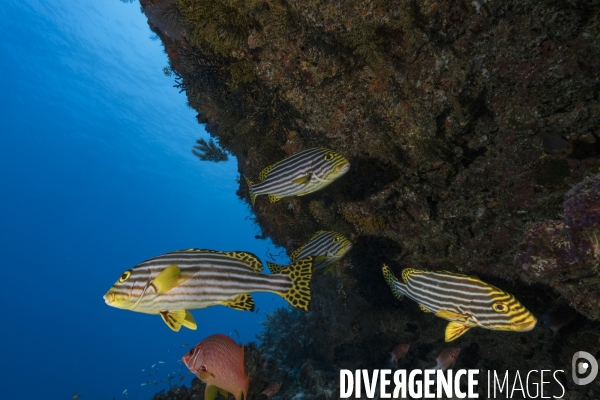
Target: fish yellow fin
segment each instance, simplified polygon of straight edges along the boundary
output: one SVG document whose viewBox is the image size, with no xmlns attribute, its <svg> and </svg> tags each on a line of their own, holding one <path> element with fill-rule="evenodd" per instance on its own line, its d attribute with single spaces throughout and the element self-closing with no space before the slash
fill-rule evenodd
<svg viewBox="0 0 600 400">
<path fill-rule="evenodd" d="M 182 325 L 189 329 L 194 330 L 198 329 L 197 328 L 197 325 L 192 315 L 189 311 L 185 310 L 186 314 L 184 320 L 182 321 Z"/>
<path fill-rule="evenodd" d="M 305 184 L 309 182 L 310 180 L 310 174 L 309 174 L 302 176 L 293 180 L 292 179 L 292 183 L 297 184 Z"/>
<path fill-rule="evenodd" d="M 264 168 L 259 174 L 259 180 L 260 182 L 264 181 L 267 177 L 269 173 L 279 162 L 278 162 Z"/>
<path fill-rule="evenodd" d="M 456 339 L 466 332 L 466 331 L 470 329 L 470 326 L 457 322 L 453 321 L 448 324 L 445 333 L 445 341 L 448 342 L 452 341 Z"/>
<path fill-rule="evenodd" d="M 176 265 L 170 265 L 158 274 L 153 280 L 151 284 L 154 288 L 157 293 L 163 293 L 167 292 L 177 285 L 180 275 L 180 268 Z"/>
<path fill-rule="evenodd" d="M 219 388 L 216 386 L 209 384 L 207 384 L 205 391 L 205 397 L 204 395 L 205 400 L 212 400 L 216 399 L 217 395 L 217 393 L 219 393 L 224 396 L 225 399 L 228 399 L 228 392 L 223 389 Z"/>
<path fill-rule="evenodd" d="M 402 278 L 405 284 L 406 283 L 407 283 L 410 276 L 415 273 L 419 273 L 423 271 L 412 269 L 407 268 L 402 271 Z"/>
<path fill-rule="evenodd" d="M 249 268 L 258 273 L 263 273 L 263 265 L 260 259 L 255 255 L 248 252 L 238 251 L 236 252 L 226 252 L 223 253 L 230 257 L 243 262 L 248 265 Z"/>
<path fill-rule="evenodd" d="M 457 320 L 466 322 L 468 320 L 468 316 L 466 315 L 446 310 L 440 310 L 434 314 L 436 315 L 436 316 L 444 319 L 451 320 Z"/>
<path fill-rule="evenodd" d="M 395 297 L 399 300 L 403 300 L 404 296 L 398 289 L 396 285 L 397 280 L 387 265 L 384 264 L 382 268 L 383 275 L 386 282 L 391 289 Z"/>
<path fill-rule="evenodd" d="M 244 175 L 243 175 L 245 179 L 247 184 L 250 197 L 251 201 L 251 204 L 254 205 L 256 197 L 252 190 L 253 183 L 249 178 Z"/>
<path fill-rule="evenodd" d="M 251 295 L 246 293 L 242 293 L 233 299 L 228 301 L 222 302 L 222 304 L 228 307 L 238 310 L 247 311 L 254 311 L 254 307 L 255 305 L 253 299 Z"/>
<path fill-rule="evenodd" d="M 274 203 L 280 200 L 284 196 L 273 195 L 275 194 L 269 194 L 268 197 L 271 203 Z"/>
<path fill-rule="evenodd" d="M 276 274 L 281 273 L 281 272 L 284 267 L 284 266 L 267 261 L 267 265 L 271 274 Z"/>
<path fill-rule="evenodd" d="M 431 311 L 424 306 L 425 305 L 419 304 L 418 304 L 420 308 L 423 312 L 430 313 Z"/>
<path fill-rule="evenodd" d="M 292 263 L 296 261 L 300 253 L 304 248 L 306 245 L 306 244 L 304 245 L 292 252 L 292 253 L 290 256 L 290 260 Z"/>
<path fill-rule="evenodd" d="M 177 311 L 164 311 L 158 312 L 164 321 L 173 331 L 178 332 L 182 325 L 187 327 L 194 330 L 197 328 L 195 322 L 188 311 L 184 310 L 179 310 Z M 191 321 L 188 319 L 188 313 Z M 192 329 L 190 326 L 194 326 Z"/>
<path fill-rule="evenodd" d="M 292 305 L 306 312 L 309 312 L 311 298 L 310 283 L 312 276 L 313 262 L 314 264 L 313 257 L 309 256 L 298 261 L 283 269 L 281 273 L 289 276 L 292 282 L 292 288 L 285 292 L 276 292 L 280 295 Z"/>
</svg>

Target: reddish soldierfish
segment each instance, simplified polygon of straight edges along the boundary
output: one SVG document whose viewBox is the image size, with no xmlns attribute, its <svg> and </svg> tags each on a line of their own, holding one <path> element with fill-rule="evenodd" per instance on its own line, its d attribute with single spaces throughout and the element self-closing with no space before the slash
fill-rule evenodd
<svg viewBox="0 0 600 400">
<path fill-rule="evenodd" d="M 243 347 L 238 346 L 235 341 L 224 335 L 216 334 L 206 338 L 184 355 L 182 359 L 185 365 L 200 379 L 207 384 L 205 392 L 205 400 L 212 400 L 216 398 L 217 392 L 219 392 L 227 398 L 228 396 L 226 392 L 232 393 L 236 400 L 241 400 L 243 395 L 244 400 L 248 399 L 247 395 L 249 383 L 249 378 L 244 365 L 244 356 Z"/>
</svg>

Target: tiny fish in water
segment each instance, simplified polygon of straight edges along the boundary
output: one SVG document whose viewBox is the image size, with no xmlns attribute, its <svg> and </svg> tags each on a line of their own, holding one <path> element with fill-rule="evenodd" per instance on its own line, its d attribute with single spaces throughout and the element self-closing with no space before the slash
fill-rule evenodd
<svg viewBox="0 0 600 400">
<path fill-rule="evenodd" d="M 126 389 L 121 393 L 124 394 L 127 392 L 127 389 Z"/>
<path fill-rule="evenodd" d="M 244 348 L 237 345 L 230 337 L 220 334 L 216 334 L 206 338 L 184 355 L 182 359 L 185 365 L 201 380 L 206 383 L 205 400 L 214 400 L 219 392 L 226 398 L 228 398 L 227 392 L 232 393 L 236 400 L 247 399 L 249 380 L 244 364 Z"/>
<path fill-rule="evenodd" d="M 145 370 L 146 369 L 142 369 L 141 372 L 144 372 Z"/>
<path fill-rule="evenodd" d="M 409 350 L 410 346 L 409 344 L 400 344 L 396 346 L 395 346 L 391 353 L 390 352 L 391 355 L 390 364 L 395 365 L 399 359 L 403 358 Z"/>
<path fill-rule="evenodd" d="M 181 376 L 180 378 L 180 382 L 184 380 L 185 378 L 185 376 Z"/>
<path fill-rule="evenodd" d="M 157 362 L 160 364 L 165 364 L 165 362 L 161 361 Z"/>
<path fill-rule="evenodd" d="M 327 186 L 347 172 L 351 164 L 342 156 L 331 150 L 323 148 L 312 148 L 297 153 L 260 171 L 258 183 L 253 183 L 249 178 L 245 177 L 249 189 L 251 201 L 254 206 L 256 196 L 267 194 L 271 202 L 279 201 L 282 197 L 297 196 L 302 196 L 319 190 Z"/>
<path fill-rule="evenodd" d="M 314 258 L 313 272 L 333 265 L 342 258 L 352 248 L 352 244 L 344 235 L 331 231 L 318 231 L 313 235 L 305 245 L 297 249 L 291 254 L 290 259 L 292 262 L 310 256 Z M 269 262 L 267 264 L 271 273 L 280 273 L 284 267 L 280 265 Z"/>
<path fill-rule="evenodd" d="M 183 347 L 181 348 L 189 346 L 189 343 L 183 343 L 185 344 L 181 344 L 180 347 Z"/>
<path fill-rule="evenodd" d="M 143 383 L 139 386 L 146 386 L 147 384 L 148 383 Z"/>
<path fill-rule="evenodd" d="M 475 277 L 447 272 L 433 272 L 411 269 L 404 269 L 402 273 L 403 283 L 399 282 L 394 276 L 388 266 L 384 265 L 383 270 L 384 277 L 395 296 L 401 300 L 404 295 L 417 302 L 424 312 L 431 312 L 441 318 L 451 321 L 446 328 L 445 337 L 447 343 L 459 337 L 472 327 L 480 327 L 493 330 L 500 330 L 522 332 L 529 331 L 535 327 L 537 320 L 532 314 L 511 295 Z"/>
<path fill-rule="evenodd" d="M 72 399 L 76 399 L 80 397 L 80 394 L 77 393 L 73 395 L 72 398 Z"/>
<path fill-rule="evenodd" d="M 157 365 L 155 364 L 154 364 L 150 367 L 153 368 Z"/>
<path fill-rule="evenodd" d="M 459 347 L 452 347 L 450 348 L 446 348 L 441 351 L 439 355 L 436 359 L 436 365 L 433 369 L 441 369 L 444 371 L 454 366 L 455 363 L 461 350 Z"/>
<path fill-rule="evenodd" d="M 113 307 L 150 314 L 159 314 L 171 330 L 178 331 L 183 326 L 195 330 L 197 326 L 193 316 L 188 310 L 203 308 L 215 305 L 224 305 L 234 309 L 254 311 L 254 302 L 250 292 L 272 292 L 278 294 L 294 306 L 304 311 L 308 311 L 311 297 L 310 282 L 312 276 L 313 258 L 309 257 L 299 260 L 285 269 L 282 274 L 263 274 L 263 265 L 256 255 L 243 251 L 228 252 L 194 249 L 188 249 L 169 253 L 149 259 L 122 273 L 119 279 L 104 296 L 106 304 Z"/>
</svg>

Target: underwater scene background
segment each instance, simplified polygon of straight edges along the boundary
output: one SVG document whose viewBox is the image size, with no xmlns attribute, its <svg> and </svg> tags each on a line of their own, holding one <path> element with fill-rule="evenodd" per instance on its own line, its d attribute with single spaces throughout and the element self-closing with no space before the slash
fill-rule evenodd
<svg viewBox="0 0 600 400">
<path fill-rule="evenodd" d="M 338 399 L 340 370 L 451 368 L 527 374 L 531 370 L 562 370 L 550 391 L 564 386 L 564 399 L 598 399 L 600 378 L 581 386 L 574 381 L 572 356 L 580 350 L 600 359 L 600 1 L 433 1 L 155 0 L 66 3 L 9 0 L 1 10 L 3 91 L 2 212 L 5 288 L 1 295 L 10 316 L 4 322 L 2 377 L 7 398 L 189 399 L 238 398 L 247 390 L 248 399 Z M 184 248 L 195 260 L 194 248 L 255 253 L 264 269 L 229 275 L 232 261 L 211 278 L 224 291 L 258 280 L 278 293 L 253 293 L 254 308 L 246 296 L 203 309 L 173 316 L 136 313 L 166 292 L 174 302 L 184 282 L 193 286 L 181 260 L 148 277 L 133 267 L 147 259 Z M 102 304 L 101 295 L 111 304 L 120 284 L 137 281 L 136 297 L 119 311 Z M 224 371 L 232 373 L 226 383 L 216 378 Z M 536 398 L 519 391 L 509 398 Z M 486 387 L 479 387 L 480 398 L 487 398 Z M 324 237 L 337 245 L 322 247 Z"/>
</svg>

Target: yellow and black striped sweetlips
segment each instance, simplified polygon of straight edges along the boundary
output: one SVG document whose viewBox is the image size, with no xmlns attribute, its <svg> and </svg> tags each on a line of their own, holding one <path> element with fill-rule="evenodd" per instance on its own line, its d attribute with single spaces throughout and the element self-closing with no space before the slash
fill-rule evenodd
<svg viewBox="0 0 600 400">
<path fill-rule="evenodd" d="M 281 274 L 263 274 L 263 264 L 257 256 L 251 253 L 239 251 L 229 252 L 195 249 L 188 249 L 168 253 L 149 259 L 122 273 L 119 279 L 104 296 L 106 304 L 117 308 L 150 314 L 159 314 L 172 330 L 177 331 L 183 326 L 196 330 L 196 324 L 189 310 L 209 307 L 215 305 L 224 305 L 235 309 L 253 311 L 254 303 L 250 292 L 269 292 L 276 293 L 301 310 L 308 311 L 311 299 L 310 282 L 312 276 L 313 258 L 308 256 L 288 266 Z"/>
<path fill-rule="evenodd" d="M 323 148 L 312 148 L 297 153 L 263 169 L 260 173 L 258 183 L 253 183 L 249 178 L 245 177 L 249 189 L 252 205 L 258 195 L 268 195 L 271 202 L 279 201 L 282 197 L 302 196 L 322 189 L 347 172 L 351 166 L 348 160 L 341 155 L 331 150 Z"/>
<path fill-rule="evenodd" d="M 456 339 L 472 327 L 480 327 L 493 330 L 498 330 L 522 332 L 529 331 L 535 327 L 537 320 L 514 296 L 482 281 L 476 277 L 448 272 L 434 272 L 412 269 L 405 269 L 401 272 L 404 283 L 399 282 L 394 276 L 388 266 L 383 265 L 383 274 L 394 295 L 400 300 L 405 296 L 417 302 L 423 311 L 433 313 L 437 316 L 450 321 L 445 331 L 445 340 L 449 342 Z"/>
</svg>

